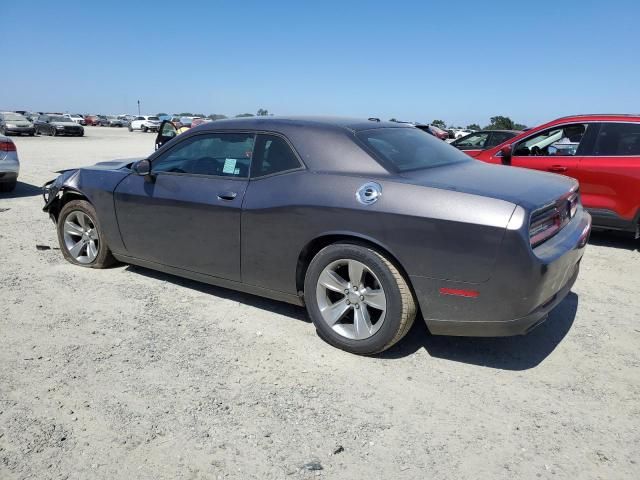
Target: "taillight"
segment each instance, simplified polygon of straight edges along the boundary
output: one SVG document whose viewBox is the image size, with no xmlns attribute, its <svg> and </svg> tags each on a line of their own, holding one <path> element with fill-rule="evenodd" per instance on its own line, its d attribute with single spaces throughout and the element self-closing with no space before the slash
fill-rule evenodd
<svg viewBox="0 0 640 480">
<path fill-rule="evenodd" d="M 565 225 L 569 223 L 576 213 L 580 202 L 579 191 L 574 191 L 563 197 L 553 204 L 542 208 L 534 212 L 531 217 L 529 233 L 530 237 L 530 242 L 532 247 L 539 245 L 553 236 L 561 230 Z"/>
<path fill-rule="evenodd" d="M 10 152 L 11 151 L 17 151 L 16 148 L 15 144 L 11 141 L 1 141 L 0 139 L 0 151 Z"/>
<path fill-rule="evenodd" d="M 561 228 L 562 224 L 560 214 L 554 206 L 535 213 L 532 217 L 529 230 L 531 247 L 534 247 L 542 243 L 557 233 Z"/>
</svg>

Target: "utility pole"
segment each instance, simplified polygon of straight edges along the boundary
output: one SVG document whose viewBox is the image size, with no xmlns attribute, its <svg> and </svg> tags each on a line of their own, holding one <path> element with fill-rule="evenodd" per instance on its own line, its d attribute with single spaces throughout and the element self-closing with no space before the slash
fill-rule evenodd
<svg viewBox="0 0 640 480">
<path fill-rule="evenodd" d="M 140 105 L 140 100 L 137 101 L 138 109 L 138 116 L 142 115 L 141 114 Z"/>
</svg>

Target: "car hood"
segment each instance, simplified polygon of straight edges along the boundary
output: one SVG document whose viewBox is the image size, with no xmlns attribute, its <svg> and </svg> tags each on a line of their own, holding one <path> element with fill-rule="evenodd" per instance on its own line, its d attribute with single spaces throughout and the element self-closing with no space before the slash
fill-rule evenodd
<svg viewBox="0 0 640 480">
<path fill-rule="evenodd" d="M 463 192 L 507 201 L 531 210 L 538 208 L 554 201 L 571 190 L 577 187 L 578 183 L 573 179 L 565 176 L 515 167 L 490 164 L 475 160 L 455 164 L 403 173 L 401 177 L 410 183 L 425 186 Z"/>
<path fill-rule="evenodd" d="M 108 161 L 100 162 L 90 166 L 78 168 L 73 168 L 60 170 L 55 172 L 62 174 L 68 172 L 76 171 L 81 170 L 120 170 L 127 167 L 133 163 L 147 157 L 136 157 L 134 158 L 116 159 Z"/>
</svg>

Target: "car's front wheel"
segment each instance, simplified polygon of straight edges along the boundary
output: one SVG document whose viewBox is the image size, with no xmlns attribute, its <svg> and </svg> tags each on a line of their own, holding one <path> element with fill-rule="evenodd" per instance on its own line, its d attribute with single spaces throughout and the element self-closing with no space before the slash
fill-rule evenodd
<svg viewBox="0 0 640 480">
<path fill-rule="evenodd" d="M 340 243 L 326 246 L 312 260 L 306 273 L 304 297 L 308 312 L 320 336 L 333 346 L 357 354 L 374 354 L 386 350 L 403 338 L 413 324 L 416 314 L 416 304 L 408 283 L 395 265 L 379 252 L 365 246 L 347 243 Z"/>
<path fill-rule="evenodd" d="M 59 215 L 57 227 L 60 247 L 65 259 L 76 265 L 94 268 L 104 268 L 112 265 L 115 261 L 108 247 L 98 221 L 94 207 L 89 202 L 82 200 L 74 200 L 64 205 Z"/>
</svg>

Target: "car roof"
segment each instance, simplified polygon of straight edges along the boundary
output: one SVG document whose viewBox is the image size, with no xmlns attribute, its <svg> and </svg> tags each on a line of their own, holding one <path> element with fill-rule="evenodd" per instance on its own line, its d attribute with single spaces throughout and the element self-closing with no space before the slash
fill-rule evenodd
<svg viewBox="0 0 640 480">
<path fill-rule="evenodd" d="M 631 119 L 635 121 L 640 121 L 640 114 L 576 114 L 578 115 L 573 115 L 561 117 L 549 123 L 557 122 L 578 121 L 590 120 L 591 121 L 611 121 L 613 120 L 628 121 Z"/>
<path fill-rule="evenodd" d="M 195 127 L 202 130 L 239 129 L 262 130 L 271 130 L 278 131 L 294 127 L 303 127 L 334 130 L 339 129 L 345 129 L 353 131 L 357 131 L 378 128 L 415 128 L 411 125 L 394 122 L 382 121 L 378 119 L 366 119 L 343 117 L 317 116 L 295 116 L 269 117 L 257 116 L 255 117 L 247 117 L 218 120 Z"/>
</svg>

